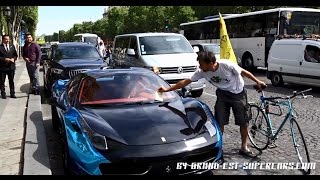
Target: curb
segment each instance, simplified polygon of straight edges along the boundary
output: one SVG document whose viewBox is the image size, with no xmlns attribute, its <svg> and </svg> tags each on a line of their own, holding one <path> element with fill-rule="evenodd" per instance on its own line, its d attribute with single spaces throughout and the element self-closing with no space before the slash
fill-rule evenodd
<svg viewBox="0 0 320 180">
<path fill-rule="evenodd" d="M 37 95 L 29 94 L 26 118 L 25 142 L 24 149 L 23 171 L 22 174 L 25 175 L 52 175 L 51 169 L 50 167 L 48 151 L 47 146 L 47 142 L 45 128 L 43 123 L 43 119 L 41 107 L 41 96 Z"/>
</svg>

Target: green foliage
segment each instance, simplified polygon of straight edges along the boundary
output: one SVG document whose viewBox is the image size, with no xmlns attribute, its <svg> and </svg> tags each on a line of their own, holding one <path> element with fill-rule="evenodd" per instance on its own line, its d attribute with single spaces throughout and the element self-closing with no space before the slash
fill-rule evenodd
<svg viewBox="0 0 320 180">
<path fill-rule="evenodd" d="M 113 39 L 115 35 L 126 33 L 151 32 L 160 32 L 164 31 L 165 21 L 167 18 L 169 21 L 169 31 L 174 32 L 178 32 L 181 23 L 193 21 L 202 19 L 207 16 L 218 15 L 219 11 L 222 14 L 243 13 L 261 10 L 276 8 L 281 6 L 114 6 L 108 10 L 106 19 L 105 17 L 95 22 L 80 22 L 76 24 L 62 35 L 59 36 L 68 41 L 73 41 L 73 35 L 77 33 L 94 33 L 99 35 L 103 39 Z M 315 6 L 310 8 L 316 8 Z"/>
<path fill-rule="evenodd" d="M 33 35 L 35 36 L 36 29 L 38 21 L 38 6 L 20 6 L 22 9 L 23 16 L 22 18 L 25 22 L 29 32 Z"/>
</svg>

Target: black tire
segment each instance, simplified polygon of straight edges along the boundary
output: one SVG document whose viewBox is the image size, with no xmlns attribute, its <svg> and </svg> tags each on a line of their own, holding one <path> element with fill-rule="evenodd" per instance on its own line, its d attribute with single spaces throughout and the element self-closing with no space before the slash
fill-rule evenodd
<svg viewBox="0 0 320 180">
<path fill-rule="evenodd" d="M 282 76 L 280 73 L 273 72 L 271 76 L 271 81 L 272 85 L 278 87 L 283 85 L 284 84 Z"/>
<path fill-rule="evenodd" d="M 247 55 L 247 56 L 242 59 L 242 67 L 247 70 L 250 71 L 254 69 L 253 57 L 252 59 L 252 57 Z"/>
<path fill-rule="evenodd" d="M 201 89 L 199 90 L 191 91 L 191 95 L 193 98 L 200 97 L 203 93 L 203 89 Z"/>
<path fill-rule="evenodd" d="M 304 169 L 300 169 L 306 174 L 310 174 L 311 172 L 310 165 L 309 167 L 310 159 L 309 154 L 305 140 L 301 130 L 298 123 L 297 122 L 293 117 L 290 121 L 290 123 L 291 135 L 295 150 L 298 156 L 299 161 L 301 164 L 306 163 L 308 163 L 306 167 L 308 168 Z"/>
<path fill-rule="evenodd" d="M 256 149 L 261 150 L 263 150 L 267 148 L 269 144 L 270 138 L 269 140 L 270 130 L 268 123 L 266 114 L 256 105 L 250 105 L 251 119 L 249 123 L 249 132 L 248 134 L 250 141 Z"/>
<path fill-rule="evenodd" d="M 64 174 L 67 175 L 73 175 L 73 173 L 70 166 L 70 158 L 68 144 L 67 137 L 64 126 L 60 129 L 62 129 L 62 133 L 61 131 L 62 137 L 63 151 L 62 156 L 63 162 Z"/>
<path fill-rule="evenodd" d="M 56 108 L 53 106 L 51 106 L 52 120 L 52 125 L 53 129 L 57 132 L 59 131 L 60 121 L 59 123 L 59 118 Z"/>
</svg>

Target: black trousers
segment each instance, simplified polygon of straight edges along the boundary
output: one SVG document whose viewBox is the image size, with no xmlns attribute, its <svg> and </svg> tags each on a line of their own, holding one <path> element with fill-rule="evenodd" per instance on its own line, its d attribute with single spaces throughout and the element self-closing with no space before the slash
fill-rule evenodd
<svg viewBox="0 0 320 180">
<path fill-rule="evenodd" d="M 6 76 L 8 76 L 9 82 L 10 91 L 10 95 L 14 95 L 15 93 L 14 80 L 15 70 L 10 70 L 6 71 L 0 71 L 0 83 L 1 95 L 6 95 L 5 88 L 5 84 Z"/>
</svg>

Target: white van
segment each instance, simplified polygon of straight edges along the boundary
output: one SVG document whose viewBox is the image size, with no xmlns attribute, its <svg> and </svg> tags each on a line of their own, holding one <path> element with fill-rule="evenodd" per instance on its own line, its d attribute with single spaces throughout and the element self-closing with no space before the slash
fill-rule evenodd
<svg viewBox="0 0 320 180">
<path fill-rule="evenodd" d="M 170 84 L 174 84 L 183 79 L 190 78 L 197 69 L 198 68 L 197 55 L 188 41 L 183 35 L 174 33 L 137 33 L 135 34 L 131 34 L 119 35 L 115 37 L 113 47 L 112 58 L 111 56 L 110 66 L 123 67 L 145 67 L 157 73 Z M 196 82 L 193 82 L 187 87 L 192 89 L 191 93 L 193 97 L 199 97 L 202 95 L 206 80 L 202 79 Z"/>
<path fill-rule="evenodd" d="M 275 40 L 271 47 L 268 58 L 268 69 L 267 76 L 271 81 L 273 86 L 280 86 L 286 82 L 290 83 L 307 85 L 316 86 L 320 86 L 320 43 L 319 39 L 313 39 L 303 38 L 305 39 L 297 38 L 292 38 L 290 39 L 281 39 Z"/>
</svg>

